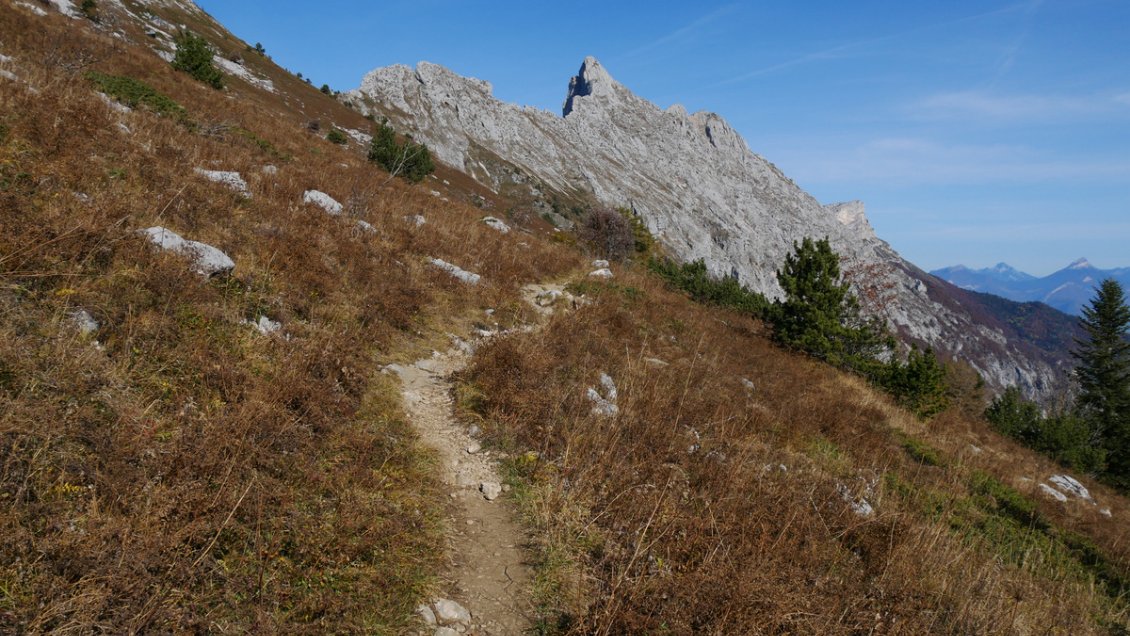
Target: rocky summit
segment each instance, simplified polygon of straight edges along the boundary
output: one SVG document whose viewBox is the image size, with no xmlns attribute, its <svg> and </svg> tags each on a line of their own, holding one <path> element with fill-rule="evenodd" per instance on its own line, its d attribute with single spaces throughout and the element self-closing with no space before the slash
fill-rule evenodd
<svg viewBox="0 0 1130 636">
<path fill-rule="evenodd" d="M 744 139 L 719 115 L 707 112 L 688 113 L 680 104 L 663 110 L 618 83 L 598 60 L 589 56 L 569 83 L 561 114 L 495 100 L 490 82 L 463 77 L 443 67 L 422 61 L 413 69 L 401 64 L 373 70 L 349 97 L 372 114 L 380 114 L 429 145 L 440 160 L 459 169 L 498 193 L 523 189 L 535 210 L 564 222 L 551 203 L 563 200 L 629 207 L 676 258 L 685 261 L 703 259 L 713 274 L 735 276 L 745 285 L 772 298 L 781 296 L 775 273 L 794 242 L 806 236 L 827 237 L 844 260 L 845 272 L 871 287 L 862 294 L 866 310 L 884 318 L 905 339 L 970 363 L 994 388 L 1017 384 L 1033 397 L 1047 397 L 1058 387 L 1068 364 L 1065 351 L 1025 342 L 1006 321 L 998 320 L 976 295 L 962 291 L 916 268 L 875 235 L 860 201 L 823 205 L 764 158 L 750 150 Z"/>
</svg>

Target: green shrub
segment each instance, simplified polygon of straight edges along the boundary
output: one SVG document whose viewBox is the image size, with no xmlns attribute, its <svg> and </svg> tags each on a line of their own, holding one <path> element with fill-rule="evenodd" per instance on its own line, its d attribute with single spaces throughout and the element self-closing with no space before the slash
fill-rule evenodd
<svg viewBox="0 0 1130 636">
<path fill-rule="evenodd" d="M 673 286 L 688 293 L 697 302 L 725 307 L 760 317 L 764 316 L 769 305 L 768 301 L 764 296 L 745 287 L 734 277 L 715 278 L 710 276 L 703 260 L 680 264 L 668 259 L 651 259 L 648 264 L 649 268 Z"/>
<path fill-rule="evenodd" d="M 941 466 L 945 463 L 939 450 L 920 440 L 909 437 L 905 437 L 902 442 L 902 447 L 913 460 L 919 463 L 930 466 Z"/>
<path fill-rule="evenodd" d="M 99 22 L 98 7 L 96 0 L 82 0 L 80 7 L 80 12 L 88 19 L 94 22 Z"/>
<path fill-rule="evenodd" d="M 388 125 L 387 120 L 382 120 L 375 131 L 368 156 L 369 160 L 382 166 L 393 176 L 400 176 L 413 183 L 417 183 L 433 172 L 435 167 L 429 149 L 425 146 L 408 139 L 401 143 L 397 142 L 394 130 Z"/>
<path fill-rule="evenodd" d="M 340 130 L 333 127 L 327 135 L 326 139 L 332 143 L 339 145 L 343 145 L 347 143 L 348 140 L 345 134 Z"/>
<path fill-rule="evenodd" d="M 176 38 L 176 53 L 172 63 L 173 68 L 187 73 L 196 79 L 216 89 L 222 89 L 224 85 L 223 75 L 213 62 L 214 51 L 207 40 L 188 31 L 182 31 Z"/>
<path fill-rule="evenodd" d="M 166 95 L 156 90 L 143 82 L 129 77 L 111 75 L 95 71 L 89 71 L 84 76 L 93 83 L 96 89 L 110 97 L 132 108 L 144 107 L 160 115 L 167 116 L 183 121 L 187 121 L 187 111 L 179 104 Z"/>
<path fill-rule="evenodd" d="M 900 405 L 916 414 L 920 418 L 926 419 L 942 411 L 948 406 L 949 400 L 946 372 L 931 349 L 920 350 L 913 346 L 905 363 L 894 359 L 881 367 L 879 375 L 875 380 L 877 384 L 894 397 Z"/>
<path fill-rule="evenodd" d="M 975 470 L 970 477 L 970 491 L 979 498 L 977 503 L 983 508 L 1006 516 L 1026 526 L 1046 531 L 1050 526 L 1039 512 L 1034 501 L 984 471 Z"/>
<path fill-rule="evenodd" d="M 1017 387 L 1009 387 L 986 408 L 984 416 L 997 431 L 1080 472 L 1095 473 L 1101 471 L 1104 465 L 1105 455 L 1104 450 L 1093 442 L 1093 432 L 1087 421 L 1072 413 L 1054 413 L 1045 417 L 1035 403 L 1025 400 Z"/>
<path fill-rule="evenodd" d="M 629 221 L 634 241 L 634 250 L 637 256 L 645 260 L 653 258 L 656 250 L 656 242 L 654 238 L 641 217 L 628 208 L 621 207 L 616 210 Z"/>
</svg>

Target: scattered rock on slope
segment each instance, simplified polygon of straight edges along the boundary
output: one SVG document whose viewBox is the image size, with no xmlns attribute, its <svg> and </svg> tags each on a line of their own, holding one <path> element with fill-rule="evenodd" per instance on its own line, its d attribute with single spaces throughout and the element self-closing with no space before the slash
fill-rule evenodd
<svg viewBox="0 0 1130 636">
<path fill-rule="evenodd" d="M 327 194 L 317 190 L 309 190 L 304 192 L 303 201 L 307 204 L 312 204 L 322 208 L 328 213 L 332 215 L 340 215 L 344 209 L 343 205 Z"/>
<path fill-rule="evenodd" d="M 239 172 L 210 170 L 197 168 L 195 172 L 210 181 L 222 184 L 230 188 L 245 197 L 250 197 L 251 193 L 247 183 L 241 176 Z"/>
<path fill-rule="evenodd" d="M 152 243 L 162 249 L 171 251 L 191 258 L 195 269 L 198 273 L 207 277 L 227 275 L 233 271 L 235 267 L 234 261 L 219 249 L 207 244 L 191 240 L 186 240 L 174 232 L 163 227 L 155 226 L 142 231 Z"/>
</svg>

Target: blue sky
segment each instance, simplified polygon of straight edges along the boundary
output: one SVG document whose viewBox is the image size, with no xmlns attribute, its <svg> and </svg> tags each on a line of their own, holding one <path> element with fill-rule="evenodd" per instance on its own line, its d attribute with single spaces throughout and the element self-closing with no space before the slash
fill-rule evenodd
<svg viewBox="0 0 1130 636">
<path fill-rule="evenodd" d="M 1041 276 L 1085 255 L 1098 267 L 1130 266 L 1130 0 L 1055 0 L 912 2 L 857 0 L 850 2 L 550 2 L 497 0 L 402 0 L 379 2 L 264 0 L 197 0 L 198 4 L 249 43 L 261 42 L 279 64 L 340 90 L 355 88 L 363 75 L 374 67 L 427 60 L 493 83 L 498 98 L 559 112 L 568 82 L 586 55 L 596 55 L 619 82 L 662 107 L 675 103 L 721 114 L 762 154 L 822 202 L 863 199 L 877 232 L 910 260 L 927 269 L 959 263 L 982 268 L 1002 261 Z"/>
</svg>

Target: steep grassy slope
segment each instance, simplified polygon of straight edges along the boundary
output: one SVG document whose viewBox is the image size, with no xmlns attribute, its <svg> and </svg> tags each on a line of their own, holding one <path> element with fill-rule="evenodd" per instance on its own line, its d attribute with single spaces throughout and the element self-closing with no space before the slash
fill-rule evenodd
<svg viewBox="0 0 1130 636">
<path fill-rule="evenodd" d="M 0 13 L 0 46 L 17 81 L 0 80 L 0 574 L 0 632 L 34 632 L 309 631 L 313 633 L 399 631 L 440 570 L 440 512 L 428 455 L 401 414 L 395 384 L 377 365 L 424 343 L 445 346 L 447 325 L 492 306 L 498 321 L 514 320 L 515 285 L 573 267 L 578 258 L 543 242 L 521 243 L 482 226 L 478 210 L 442 202 L 425 188 L 408 188 L 367 163 L 356 148 L 343 149 L 306 130 L 307 115 L 284 106 L 283 98 L 235 83 L 223 94 L 176 73 L 147 49 L 92 32 L 86 21 L 34 14 L 6 3 Z M 184 119 L 138 110 L 123 114 L 98 96 L 84 74 L 91 70 L 141 80 L 184 107 Z M 205 280 L 182 257 L 155 251 L 137 231 L 156 224 L 223 249 L 237 264 L 232 277 Z M 483 283 L 471 289 L 425 263 L 425 256 L 440 257 L 483 274 Z M 194 168 L 240 171 L 250 186 L 247 198 L 197 175 Z M 303 204 L 303 192 L 316 187 L 346 204 L 343 218 Z M 358 117 L 316 91 L 299 86 L 321 116 Z M 283 324 L 280 333 L 266 337 L 246 323 L 264 316 Z M 101 325 L 86 336 L 70 316 L 82 308 Z M 428 219 L 422 228 L 404 221 L 417 213 Z M 355 218 L 371 223 L 372 233 L 358 228 Z"/>
<path fill-rule="evenodd" d="M 528 281 L 565 280 L 586 300 L 541 328 L 491 340 L 462 378 L 461 409 L 503 451 L 540 560 L 539 600 L 544 630 L 580 633 L 1099 633 L 1127 623 L 1122 593 L 1128 565 L 1125 501 L 1102 488 L 1091 489 L 1098 503 L 1049 500 L 1038 488 L 1057 468 L 954 412 L 921 424 L 852 378 L 774 348 L 747 317 L 697 306 L 642 271 L 616 265 L 614 283 L 587 283 L 582 255 L 538 229 L 500 234 L 480 223 L 483 212 L 458 200 L 510 207 L 447 168 L 420 186 L 410 187 L 365 162 L 359 145 L 337 146 L 322 138 L 328 125 L 363 130 L 365 120 L 260 57 L 246 61 L 277 93 L 233 78 L 222 93 L 189 79 L 156 56 L 142 28 L 107 1 L 101 26 L 0 1 L 0 67 L 17 79 L 0 78 L 0 629 L 13 633 L 401 633 L 412 629 L 412 610 L 443 576 L 444 493 L 434 481 L 433 459 L 403 414 L 395 381 L 379 367 L 424 355 L 475 323 L 521 326 L 537 321 L 518 291 Z M 204 280 L 183 257 L 156 251 L 138 232 L 156 224 L 224 250 L 237 264 L 232 276 Z M 137 79 L 184 108 L 184 117 L 117 110 L 96 93 L 87 71 Z M 176 3 L 148 3 L 169 22 L 188 24 L 227 51 L 243 44 Z M 618 384 L 618 416 L 598 417 L 584 395 L 604 371 Z M 248 182 L 249 197 L 201 177 L 194 168 L 238 171 Z M 483 275 L 480 285 L 467 286 L 427 263 L 438 257 Z M 306 189 L 324 191 L 346 205 L 341 217 L 302 203 Z M 247 323 L 265 315 L 282 329 L 266 336 Z M 99 323 L 84 335 L 73 315 L 81 308 Z"/>
<path fill-rule="evenodd" d="M 1126 624 L 1127 549 L 1121 498 L 1103 488 L 1093 493 L 1100 505 L 1076 500 L 1061 505 L 1044 494 L 1038 483 L 1063 470 L 1012 444 L 954 410 L 922 424 L 855 379 L 774 348 L 763 336 L 762 326 L 741 316 L 693 306 L 644 275 L 629 273 L 612 284 L 583 285 L 592 304 L 554 318 L 542 334 L 510 337 L 483 350 L 464 379 L 462 400 L 465 416 L 487 430 L 496 445 L 512 453 L 511 476 L 540 541 L 542 622 L 553 633 L 1102 633 Z M 600 388 L 600 373 L 607 373 L 617 386 L 619 412 L 611 418 L 594 410 L 586 388 Z M 1114 520 L 1102 515 L 1099 505 L 1115 506 Z"/>
</svg>

